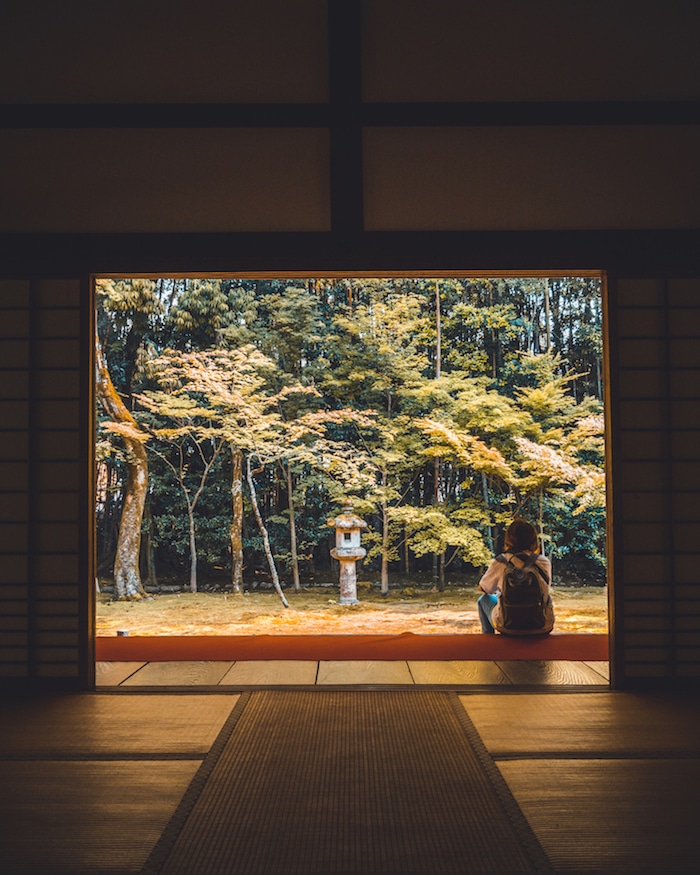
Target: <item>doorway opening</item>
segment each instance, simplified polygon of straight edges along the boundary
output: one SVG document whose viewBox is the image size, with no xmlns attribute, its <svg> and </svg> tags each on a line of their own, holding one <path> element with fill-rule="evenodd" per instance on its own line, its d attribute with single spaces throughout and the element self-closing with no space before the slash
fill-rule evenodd
<svg viewBox="0 0 700 875">
<path fill-rule="evenodd" d="M 548 274 L 351 276 L 100 277 L 95 279 L 97 369 L 96 452 L 97 636 L 388 634 L 450 635 L 480 632 L 476 606 L 480 574 L 503 545 L 503 532 L 514 515 L 530 519 L 553 566 L 557 632 L 607 634 L 603 300 L 604 279 L 598 271 L 573 275 Z M 362 524 L 362 551 L 356 571 L 356 603 L 339 604 L 339 565 L 330 553 L 336 543 L 335 521 L 346 501 Z"/>
</svg>

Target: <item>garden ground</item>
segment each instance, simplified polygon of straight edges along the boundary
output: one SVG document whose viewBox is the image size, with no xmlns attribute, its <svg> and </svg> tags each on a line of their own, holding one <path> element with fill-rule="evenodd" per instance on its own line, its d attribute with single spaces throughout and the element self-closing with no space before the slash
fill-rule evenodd
<svg viewBox="0 0 700 875">
<path fill-rule="evenodd" d="M 192 593 L 188 592 L 155 594 L 142 601 L 112 601 L 109 594 L 102 592 L 97 597 L 97 636 L 114 636 L 120 630 L 136 636 L 223 635 L 395 634 L 409 632 L 420 634 L 476 634 L 480 632 L 475 602 L 480 594 L 475 585 L 449 586 L 441 593 L 430 587 L 408 586 L 391 590 L 384 598 L 377 588 L 369 584 L 358 584 L 359 605 L 351 606 L 338 605 L 338 586 L 319 586 L 303 589 L 299 594 L 288 588 L 284 592 L 290 606 L 286 609 L 273 589 L 261 589 L 235 594 L 218 591 Z M 556 619 L 555 630 L 561 632 L 608 633 L 606 586 L 554 586 L 553 591 Z"/>
</svg>

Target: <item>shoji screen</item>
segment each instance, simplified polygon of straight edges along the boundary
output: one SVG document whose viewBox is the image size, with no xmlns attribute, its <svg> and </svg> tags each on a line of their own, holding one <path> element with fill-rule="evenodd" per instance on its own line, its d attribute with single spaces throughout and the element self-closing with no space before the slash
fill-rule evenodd
<svg viewBox="0 0 700 875">
<path fill-rule="evenodd" d="M 620 280 L 617 285 L 617 305 L 613 321 L 617 323 L 617 346 L 619 406 L 616 418 L 617 455 L 615 476 L 619 492 L 619 519 L 614 520 L 618 541 L 618 566 L 615 573 L 619 680 L 700 677 L 700 280 L 665 280 Z"/>
<path fill-rule="evenodd" d="M 87 431 L 81 417 L 81 390 L 85 401 L 89 378 L 81 364 L 80 332 L 81 328 L 80 283 L 76 281 L 0 282 L 0 584 L 0 678 L 64 679 L 76 683 L 80 675 L 81 621 L 85 632 L 87 600 L 80 586 L 81 567 L 85 571 L 88 542 L 80 510 L 86 484 Z"/>
</svg>

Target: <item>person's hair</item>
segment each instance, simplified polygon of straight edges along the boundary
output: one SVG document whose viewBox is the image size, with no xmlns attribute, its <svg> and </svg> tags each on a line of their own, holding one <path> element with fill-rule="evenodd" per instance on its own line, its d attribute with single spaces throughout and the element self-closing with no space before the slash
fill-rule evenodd
<svg viewBox="0 0 700 875">
<path fill-rule="evenodd" d="M 539 548 L 537 532 L 533 525 L 521 518 L 515 518 L 509 526 L 505 534 L 505 552 L 511 552 L 515 553 L 525 551 L 538 552 Z"/>
</svg>

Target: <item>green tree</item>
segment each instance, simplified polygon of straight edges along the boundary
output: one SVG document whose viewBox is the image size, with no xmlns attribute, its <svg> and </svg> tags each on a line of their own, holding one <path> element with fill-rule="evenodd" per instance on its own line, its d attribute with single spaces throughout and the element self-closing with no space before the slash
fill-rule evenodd
<svg viewBox="0 0 700 875">
<path fill-rule="evenodd" d="M 482 562 L 482 549 L 494 550 L 501 528 L 516 511 L 541 521 L 550 551 L 574 564 L 586 557 L 599 566 L 604 552 L 604 458 L 600 431 L 602 372 L 600 366 L 600 281 L 593 277 L 403 278 L 110 280 L 100 286 L 98 322 L 103 350 L 116 391 L 130 412 L 139 393 L 171 391 L 155 382 L 147 364 L 166 355 L 195 356 L 181 376 L 192 402 L 209 411 L 209 424 L 229 450 L 218 454 L 197 504 L 197 544 L 209 563 L 221 565 L 230 544 L 233 589 L 241 588 L 245 554 L 250 574 L 266 548 L 253 506 L 255 500 L 274 561 L 284 560 L 296 588 L 300 588 L 303 561 L 329 562 L 318 548 L 328 538 L 325 525 L 329 506 L 349 496 L 370 523 L 368 564 L 378 565 L 386 592 L 390 567 L 402 557 L 405 567 L 424 568 L 434 546 L 441 582 L 446 566 Z M 188 554 L 189 524 L 173 512 L 176 480 L 163 461 L 151 452 L 149 550 L 165 568 Z M 107 528 L 120 511 L 127 484 L 127 452 L 117 433 L 122 427 L 103 412 L 100 419 L 117 439 L 107 443 L 99 474 L 115 498 L 100 509 L 100 550 L 117 541 Z M 235 407 L 259 401 L 271 428 L 254 443 Z M 187 484 L 194 496 L 204 464 L 192 443 Z M 204 370 L 238 401 L 223 400 L 219 390 L 194 388 Z M 488 465 L 474 441 L 500 454 L 509 474 Z M 244 497 L 250 462 L 252 486 L 250 505 Z M 575 473 L 562 478 L 564 463 Z M 230 538 L 217 537 L 230 524 Z M 215 362 L 216 351 L 230 358 Z"/>
<path fill-rule="evenodd" d="M 95 284 L 99 304 L 98 315 L 98 332 L 102 338 L 108 367 L 118 390 L 126 399 L 127 406 L 131 408 L 135 380 L 141 366 L 146 345 L 153 342 L 160 328 L 164 307 L 159 292 L 159 282 L 148 279 L 126 279 L 120 280 L 98 279 Z"/>
<path fill-rule="evenodd" d="M 231 320 L 231 309 L 226 289 L 222 281 L 218 279 L 184 279 L 176 282 L 168 317 L 169 342 L 173 347 L 189 350 L 195 350 L 221 345 L 225 331 Z"/>
<path fill-rule="evenodd" d="M 152 339 L 162 308 L 156 281 L 136 278 L 120 280 L 98 279 L 96 285 L 98 308 L 96 323 L 96 396 L 98 403 L 98 429 L 121 439 L 114 449 L 101 457 L 101 469 L 108 481 L 115 475 L 120 482 L 121 500 L 113 506 L 120 519 L 115 545 L 107 529 L 103 534 L 103 550 L 110 552 L 114 548 L 115 597 L 120 598 L 141 598 L 144 594 L 139 567 L 141 527 L 149 481 L 147 457 L 144 443 L 146 439 L 132 416 L 134 383 L 137 379 L 146 346 Z"/>
<path fill-rule="evenodd" d="M 381 592 L 386 595 L 389 590 L 389 563 L 396 557 L 395 536 L 391 529 L 390 508 L 403 500 L 403 483 L 414 463 L 417 436 L 402 409 L 414 400 L 416 391 L 424 384 L 428 363 L 425 353 L 420 350 L 417 336 L 424 319 L 421 310 L 421 298 L 414 294 L 397 294 L 391 285 L 375 281 L 356 284 L 369 302 L 356 304 L 351 311 L 346 308 L 335 314 L 333 332 L 326 338 L 331 354 L 332 367 L 324 377 L 323 386 L 339 403 L 344 403 L 352 408 L 376 413 L 372 426 L 362 434 L 362 448 L 376 477 L 373 488 L 365 493 L 365 506 L 357 505 L 360 514 L 373 505 L 380 512 L 379 533 L 369 532 L 367 540 L 370 544 L 369 557 L 380 555 Z"/>
<path fill-rule="evenodd" d="M 232 351 L 217 349 L 195 353 L 168 353 L 162 357 L 161 367 L 170 380 L 177 376 L 185 392 L 198 398 L 198 414 L 207 418 L 207 434 L 213 434 L 243 454 L 245 461 L 245 475 L 249 489 L 252 507 L 261 535 L 273 583 L 285 607 L 288 603 L 282 591 L 270 543 L 269 533 L 261 512 L 254 478 L 272 464 L 287 462 L 308 449 L 305 439 L 321 428 L 317 418 L 299 418 L 287 424 L 279 411 L 290 396 L 302 394 L 317 395 L 316 390 L 298 385 L 273 392 L 269 388 L 270 378 L 276 371 L 274 364 L 255 348 Z"/>
</svg>

